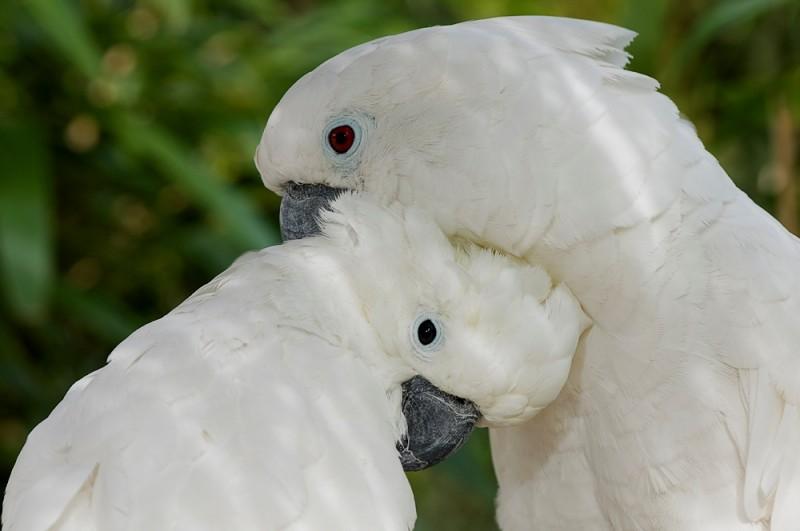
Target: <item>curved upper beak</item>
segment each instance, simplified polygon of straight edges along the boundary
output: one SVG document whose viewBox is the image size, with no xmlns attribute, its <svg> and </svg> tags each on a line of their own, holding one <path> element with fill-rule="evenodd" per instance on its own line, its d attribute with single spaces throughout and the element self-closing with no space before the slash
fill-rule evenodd
<svg viewBox="0 0 800 531">
<path fill-rule="evenodd" d="M 402 408 L 407 424 L 407 435 L 396 444 L 404 470 L 409 471 L 421 470 L 438 463 L 460 448 L 467 440 L 480 416 L 479 410 L 473 402 L 445 393 L 421 376 L 416 376 L 402 384 Z"/>
<path fill-rule="evenodd" d="M 422 470 L 439 462 L 458 449 L 466 442 L 480 416 L 478 408 L 470 401 L 445 393 L 421 376 L 416 376 L 402 384 L 402 408 L 407 424 L 407 435 L 396 444 L 403 468 L 408 471 Z M 280 218 L 281 234 L 284 241 L 320 234 L 319 213 L 343 192 L 343 188 L 335 188 L 320 184 L 307 184 L 289 183 L 285 188 L 280 207 Z"/>
</svg>

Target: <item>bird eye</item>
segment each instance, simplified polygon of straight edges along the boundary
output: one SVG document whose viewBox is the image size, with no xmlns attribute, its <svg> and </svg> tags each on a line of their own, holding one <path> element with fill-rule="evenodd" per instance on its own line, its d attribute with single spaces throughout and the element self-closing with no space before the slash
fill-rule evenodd
<svg viewBox="0 0 800 531">
<path fill-rule="evenodd" d="M 328 142 L 331 148 L 337 153 L 341 154 L 345 153 L 353 146 L 355 139 L 355 132 L 351 126 L 347 125 L 341 125 L 333 128 L 328 135 Z"/>
<path fill-rule="evenodd" d="M 411 329 L 411 337 L 412 343 L 415 349 L 425 361 L 430 359 L 429 354 L 438 350 L 442 347 L 444 339 L 443 326 L 437 316 L 427 313 L 417 317 Z"/>
<path fill-rule="evenodd" d="M 324 144 L 328 154 L 334 157 L 338 162 L 343 162 L 351 157 L 357 151 L 361 141 L 362 130 L 356 117 L 350 116 L 345 116 L 337 119 L 328 124 L 325 130 Z"/>
<path fill-rule="evenodd" d="M 433 343 L 436 339 L 438 335 L 438 330 L 432 320 L 426 319 L 417 326 L 417 337 L 420 344 L 424 346 L 427 346 Z"/>
</svg>

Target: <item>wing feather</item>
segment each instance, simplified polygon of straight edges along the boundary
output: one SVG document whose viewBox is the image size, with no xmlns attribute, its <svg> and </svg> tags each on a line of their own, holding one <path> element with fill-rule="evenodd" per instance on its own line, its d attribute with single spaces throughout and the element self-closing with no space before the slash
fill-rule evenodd
<svg viewBox="0 0 800 531">
<path fill-rule="evenodd" d="M 285 315 L 270 295 L 285 278 L 286 266 L 302 267 L 302 263 L 288 264 L 282 250 L 267 251 L 244 258 L 169 314 L 134 333 L 111 354 L 108 365 L 75 384 L 52 414 L 31 433 L 12 473 L 4 505 L 4 527 L 7 531 L 138 530 L 144 529 L 203 530 L 409 529 L 416 518 L 411 493 L 394 448 L 394 426 L 385 392 L 365 365 L 351 353 L 301 329 L 281 328 Z"/>
</svg>

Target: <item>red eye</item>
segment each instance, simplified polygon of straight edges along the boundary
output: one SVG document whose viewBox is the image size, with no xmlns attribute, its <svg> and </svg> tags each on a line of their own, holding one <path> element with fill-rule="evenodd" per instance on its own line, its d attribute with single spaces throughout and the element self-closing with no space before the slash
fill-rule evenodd
<svg viewBox="0 0 800 531">
<path fill-rule="evenodd" d="M 348 125 L 340 125 L 330 130 L 328 137 L 328 142 L 330 146 L 336 153 L 341 154 L 345 153 L 353 146 L 355 139 L 355 133 L 352 127 Z"/>
</svg>

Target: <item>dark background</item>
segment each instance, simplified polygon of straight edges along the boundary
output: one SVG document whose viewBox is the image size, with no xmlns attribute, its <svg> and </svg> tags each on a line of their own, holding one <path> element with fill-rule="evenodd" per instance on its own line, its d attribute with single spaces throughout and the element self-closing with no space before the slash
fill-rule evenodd
<svg viewBox="0 0 800 531">
<path fill-rule="evenodd" d="M 251 158 L 270 109 L 298 77 L 335 53 L 375 37 L 419 27 L 498 15 L 543 14 L 595 19 L 626 25 L 642 34 L 632 45 L 633 69 L 658 77 L 665 92 L 697 126 L 700 135 L 739 186 L 793 230 L 798 228 L 796 173 L 797 125 L 800 120 L 800 2 L 796 0 L 551 0 L 347 0 L 331 1 L 309 0 L 24 0 L 0 2 L 0 480 L 3 484 L 28 431 L 47 415 L 73 381 L 100 366 L 112 348 L 135 328 L 162 315 L 228 265 L 240 252 L 277 243 L 277 198 L 262 187 Z M 486 434 L 480 432 L 458 456 L 433 470 L 412 475 L 420 515 L 418 530 L 493 529 L 493 501 L 495 490 Z"/>
</svg>

